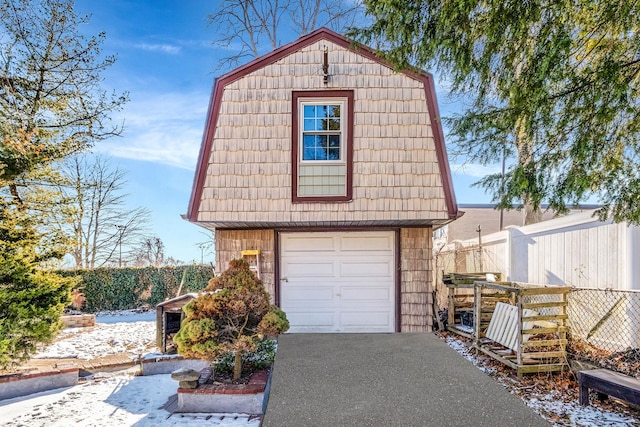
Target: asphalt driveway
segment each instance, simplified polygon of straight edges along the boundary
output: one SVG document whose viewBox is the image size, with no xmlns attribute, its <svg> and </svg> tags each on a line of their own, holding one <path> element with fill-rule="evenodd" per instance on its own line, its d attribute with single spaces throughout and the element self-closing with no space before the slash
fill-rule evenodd
<svg viewBox="0 0 640 427">
<path fill-rule="evenodd" d="M 280 336 L 267 409 L 262 426 L 545 426 L 549 425 L 517 398 L 466 360 L 435 335 L 430 333 L 404 333 L 400 334 L 285 334 Z"/>
</svg>

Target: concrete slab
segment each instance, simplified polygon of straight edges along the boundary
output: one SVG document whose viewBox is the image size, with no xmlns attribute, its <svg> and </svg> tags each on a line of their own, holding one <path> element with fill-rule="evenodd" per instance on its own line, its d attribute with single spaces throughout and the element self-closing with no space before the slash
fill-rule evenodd
<svg viewBox="0 0 640 427">
<path fill-rule="evenodd" d="M 268 404 L 262 426 L 269 426 L 482 426 L 549 426 L 546 422 L 520 400 L 475 367 L 432 333 L 403 333 L 399 334 L 285 334 L 280 336 Z"/>
<path fill-rule="evenodd" d="M 182 393 L 178 392 L 177 412 L 192 413 L 239 413 L 251 415 L 261 415 L 263 408 L 264 393 L 248 394 L 244 395 L 220 394 L 213 395 L 209 394 L 189 393 Z"/>
</svg>

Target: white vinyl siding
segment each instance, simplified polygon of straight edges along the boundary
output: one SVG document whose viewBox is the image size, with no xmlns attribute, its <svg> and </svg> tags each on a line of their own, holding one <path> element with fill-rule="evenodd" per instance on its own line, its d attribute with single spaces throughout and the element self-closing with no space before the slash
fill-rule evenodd
<svg viewBox="0 0 640 427">
<path fill-rule="evenodd" d="M 299 164 L 298 193 L 299 196 L 344 196 L 346 193 L 346 165 L 329 165 L 307 164 Z"/>
</svg>

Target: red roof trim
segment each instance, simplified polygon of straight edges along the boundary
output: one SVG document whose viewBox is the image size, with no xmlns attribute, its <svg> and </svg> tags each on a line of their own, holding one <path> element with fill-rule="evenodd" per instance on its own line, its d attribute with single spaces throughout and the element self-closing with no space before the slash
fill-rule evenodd
<svg viewBox="0 0 640 427">
<path fill-rule="evenodd" d="M 201 201 L 214 134 L 220 110 L 221 101 L 225 86 L 296 51 L 321 40 L 327 40 L 386 66 L 393 68 L 390 64 L 376 55 L 374 51 L 364 45 L 357 45 L 345 37 L 325 28 L 321 28 L 248 63 L 220 77 L 215 80 L 206 120 L 205 129 L 199 155 L 186 219 L 192 222 L 196 222 Z M 410 71 L 401 71 L 405 74 L 424 83 L 425 92 L 432 126 L 437 155 L 448 212 L 450 220 L 458 217 L 458 213 L 440 120 L 435 95 L 432 76 L 427 73 L 418 73 Z"/>
<path fill-rule="evenodd" d="M 449 215 L 449 219 L 454 220 L 462 215 L 458 211 L 452 180 L 443 132 L 440 115 L 437 102 L 434 82 L 432 74 L 427 74 L 423 79 L 426 98 L 434 140 L 436 147 L 436 154 L 438 161 L 447 208 Z"/>
</svg>

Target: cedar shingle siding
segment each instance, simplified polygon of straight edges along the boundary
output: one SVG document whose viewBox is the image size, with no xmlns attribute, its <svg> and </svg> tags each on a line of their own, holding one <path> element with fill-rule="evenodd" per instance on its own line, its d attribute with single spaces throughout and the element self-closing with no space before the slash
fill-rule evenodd
<svg viewBox="0 0 640 427">
<path fill-rule="evenodd" d="M 199 221 L 236 226 L 240 223 L 276 223 L 293 226 L 306 225 L 366 225 L 376 222 L 404 221 L 419 224 L 448 218 L 423 83 L 328 41 L 322 40 L 228 84 L 224 89 L 198 217 Z M 292 90 L 353 89 L 355 102 L 353 200 L 349 203 L 291 203 L 291 152 Z M 325 85 L 320 71 L 325 47 L 329 52 L 329 83 Z"/>
<path fill-rule="evenodd" d="M 216 232 L 216 267 L 220 272 L 245 249 L 260 249 L 262 279 L 274 302 L 278 304 L 279 282 L 279 231 L 395 230 L 398 237 L 395 252 L 398 269 L 396 276 L 396 331 L 429 331 L 432 326 L 432 227 L 447 224 L 458 216 L 431 76 L 395 71 L 366 47 L 355 48 L 348 40 L 326 29 L 321 29 L 223 76 L 216 81 L 212 98 L 187 219 Z M 353 122 L 346 127 L 353 132 L 353 160 L 352 165 L 351 200 L 338 202 L 293 200 L 292 183 L 292 145 L 298 142 L 292 135 L 292 111 L 293 91 L 353 91 Z M 325 84 L 322 72 L 324 51 L 328 51 L 329 75 Z"/>
<path fill-rule="evenodd" d="M 216 271 L 221 272 L 227 269 L 229 265 L 229 261 L 241 257 L 241 250 L 254 249 L 260 250 L 260 263 L 261 279 L 267 291 L 271 296 L 271 301 L 274 302 L 275 291 L 274 278 L 275 269 L 274 266 L 275 259 L 274 248 L 275 240 L 274 230 L 218 230 L 216 233 Z"/>
</svg>

